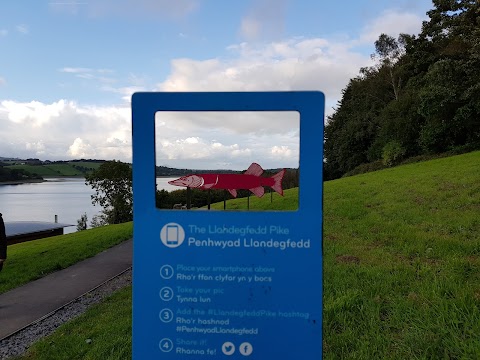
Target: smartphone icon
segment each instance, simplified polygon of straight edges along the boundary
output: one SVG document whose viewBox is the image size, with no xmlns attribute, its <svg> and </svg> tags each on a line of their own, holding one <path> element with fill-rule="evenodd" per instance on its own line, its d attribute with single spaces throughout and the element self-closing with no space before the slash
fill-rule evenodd
<svg viewBox="0 0 480 360">
<path fill-rule="evenodd" d="M 174 245 L 178 244 L 179 240 L 179 232 L 178 225 L 167 225 L 167 244 Z"/>
</svg>

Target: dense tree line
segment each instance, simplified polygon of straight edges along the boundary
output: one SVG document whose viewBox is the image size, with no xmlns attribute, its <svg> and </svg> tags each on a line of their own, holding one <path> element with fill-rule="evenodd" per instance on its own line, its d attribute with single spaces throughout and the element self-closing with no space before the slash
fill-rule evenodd
<svg viewBox="0 0 480 360">
<path fill-rule="evenodd" d="M 36 179 L 42 179 L 42 177 L 37 174 L 33 174 L 25 170 L 21 169 L 12 169 L 4 167 L 0 164 L 0 182 L 16 181 L 20 181 Z"/>
<path fill-rule="evenodd" d="M 335 112 L 328 120 L 325 130 L 325 179 L 338 178 L 362 164 L 380 162 L 385 166 L 391 166 L 408 157 L 427 154 L 435 154 L 456 149 L 480 150 L 480 3 L 476 0 L 433 0 L 434 8 L 427 13 L 429 20 L 423 23 L 421 33 L 417 36 L 401 34 L 397 39 L 383 33 L 375 43 L 375 66 L 360 69 L 360 74 L 349 82 Z"/>
<path fill-rule="evenodd" d="M 241 173 L 241 171 L 227 170 L 201 170 L 183 169 L 171 168 L 163 166 L 156 166 L 156 176 L 160 177 L 163 176 L 183 176 L 191 174 L 196 172 L 197 173 Z"/>
</svg>

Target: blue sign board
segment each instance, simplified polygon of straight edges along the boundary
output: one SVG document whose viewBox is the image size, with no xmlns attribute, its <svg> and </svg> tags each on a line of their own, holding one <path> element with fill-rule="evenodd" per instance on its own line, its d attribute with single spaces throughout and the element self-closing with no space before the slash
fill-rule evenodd
<svg viewBox="0 0 480 360">
<path fill-rule="evenodd" d="M 132 98 L 133 141 L 134 218 L 133 337 L 133 359 L 288 359 L 317 360 L 322 358 L 322 196 L 324 96 L 321 92 L 246 92 L 242 93 L 135 93 Z M 155 114 L 159 111 L 297 111 L 300 115 L 300 159 L 299 202 L 298 211 L 199 211 L 159 210 L 155 205 Z"/>
</svg>

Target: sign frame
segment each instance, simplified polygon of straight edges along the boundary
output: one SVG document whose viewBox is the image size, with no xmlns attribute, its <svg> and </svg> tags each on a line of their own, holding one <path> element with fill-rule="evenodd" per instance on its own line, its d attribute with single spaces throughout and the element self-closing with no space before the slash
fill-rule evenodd
<svg viewBox="0 0 480 360">
<path fill-rule="evenodd" d="M 298 359 L 310 360 L 322 358 L 322 335 L 323 257 L 322 253 L 323 215 L 323 143 L 325 99 L 323 93 L 315 91 L 291 91 L 287 92 L 145 92 L 132 94 L 132 107 L 134 219 L 133 299 L 133 359 L 160 358 L 165 359 L 204 358 Z M 158 209 L 155 205 L 155 115 L 162 111 L 297 111 L 300 115 L 300 153 L 299 206 L 297 211 L 183 211 Z M 257 329 L 257 334 L 218 333 L 210 334 L 178 332 L 179 321 L 212 321 L 200 312 L 206 309 L 206 304 L 179 303 L 184 299 L 194 299 L 178 293 L 197 289 L 225 292 L 209 298 L 213 306 L 220 304 L 224 309 L 233 303 L 245 314 L 257 311 L 270 311 L 276 316 L 232 315 L 228 321 L 232 326 L 223 328 L 219 319 L 216 329 Z M 251 266 L 256 275 L 262 268 L 274 272 L 270 284 L 257 283 L 243 286 L 228 283 L 222 284 L 214 281 L 214 287 L 168 277 L 170 269 L 178 276 L 200 274 L 199 270 L 181 272 L 183 267 L 206 268 L 209 263 L 224 266 L 236 264 L 237 268 Z M 226 236 L 210 230 L 210 225 L 239 231 L 258 228 L 258 238 L 271 247 L 260 249 L 246 249 L 246 239 L 242 246 L 222 247 L 207 246 L 197 247 L 192 239 L 197 237 L 219 239 Z M 180 314 L 187 308 L 199 310 L 198 314 Z M 204 275 L 220 276 L 210 268 Z M 264 225 L 270 234 L 260 235 Z M 205 325 L 194 329 L 213 329 Z M 291 330 L 276 329 L 283 325 Z"/>
</svg>

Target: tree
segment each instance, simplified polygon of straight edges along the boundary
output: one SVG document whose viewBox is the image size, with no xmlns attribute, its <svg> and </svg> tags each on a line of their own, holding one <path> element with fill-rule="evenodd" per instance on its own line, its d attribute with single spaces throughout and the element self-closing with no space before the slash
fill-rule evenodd
<svg viewBox="0 0 480 360">
<path fill-rule="evenodd" d="M 76 227 L 77 231 L 82 231 L 87 229 L 87 223 L 88 221 L 87 214 L 85 213 L 81 215 L 81 218 L 77 220 L 77 225 Z"/>
<path fill-rule="evenodd" d="M 97 169 L 86 176 L 86 185 L 91 186 L 96 193 L 91 196 L 92 202 L 94 205 L 98 204 L 103 207 L 103 217 L 106 223 L 111 224 L 116 224 L 131 221 L 133 217 L 132 205 L 133 201 L 132 192 L 132 171 L 130 165 L 122 162 L 113 160 L 105 162 Z"/>
<path fill-rule="evenodd" d="M 352 79 L 343 91 L 343 95 L 337 110 L 328 120 L 325 130 L 325 165 L 327 178 L 336 178 L 362 164 L 370 161 L 369 150 L 375 140 L 379 129 L 378 116 L 382 109 L 392 100 L 388 90 L 388 86 L 378 74 L 377 70 L 373 68 L 363 68 L 359 77 Z M 377 157 L 381 157 L 381 148 Z"/>
<path fill-rule="evenodd" d="M 383 69 L 387 70 L 388 76 L 388 83 L 392 88 L 395 101 L 399 99 L 400 91 L 402 84 L 402 77 L 399 73 L 400 67 L 396 65 L 405 53 L 405 45 L 412 40 L 411 36 L 404 34 L 399 35 L 398 39 L 383 33 L 382 33 L 374 43 L 376 52 L 371 57 L 379 60 L 379 70 Z"/>
<path fill-rule="evenodd" d="M 444 151 L 458 146 L 469 145 L 476 147 L 480 144 L 480 107 L 478 99 L 480 98 L 480 75 L 478 71 L 480 64 L 480 3 L 476 0 L 433 0 L 435 7 L 427 13 L 430 20 L 423 23 L 422 32 L 417 42 L 417 47 L 427 48 L 434 58 L 426 72 L 423 85 L 419 95 L 421 101 L 418 111 L 425 119 L 425 123 L 421 130 L 419 142 L 426 152 L 434 152 Z"/>
<path fill-rule="evenodd" d="M 405 154 L 406 151 L 398 141 L 393 140 L 386 144 L 383 149 L 382 156 L 383 164 L 386 166 L 392 166 L 396 164 L 402 159 Z"/>
<path fill-rule="evenodd" d="M 381 160 L 389 164 L 394 164 L 403 158 L 424 154 L 441 152 L 457 149 L 461 151 L 480 148 L 480 40 L 480 0 L 433 0 L 434 8 L 427 12 L 429 19 L 423 22 L 421 33 L 415 36 L 402 34 L 397 38 L 382 33 L 375 43 L 375 53 L 371 57 L 377 60 L 377 65 L 360 69 L 360 74 L 349 82 L 334 114 L 330 116 L 325 128 L 325 174 L 328 179 L 339 177 L 365 163 Z"/>
<path fill-rule="evenodd" d="M 100 214 L 98 215 L 94 215 L 90 223 L 90 227 L 93 228 L 95 228 L 107 225 L 109 224 L 106 221 L 106 217 L 104 214 Z"/>
</svg>

